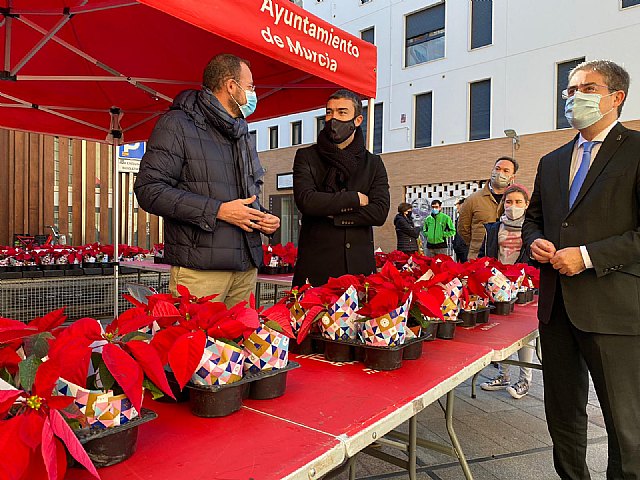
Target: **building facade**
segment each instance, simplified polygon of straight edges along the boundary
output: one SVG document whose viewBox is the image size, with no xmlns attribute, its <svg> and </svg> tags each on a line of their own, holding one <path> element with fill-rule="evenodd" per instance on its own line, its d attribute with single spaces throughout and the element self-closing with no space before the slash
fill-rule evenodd
<svg viewBox="0 0 640 480">
<path fill-rule="evenodd" d="M 376 44 L 378 48 L 378 92 L 374 102 L 374 151 L 382 155 L 389 174 L 392 204 L 388 222 L 375 230 L 375 244 L 385 250 L 396 248 L 392 219 L 400 202 L 408 201 L 420 206 L 438 197 L 447 205 L 477 189 L 488 176 L 496 157 L 513 154 L 520 164 L 517 181 L 532 187 L 538 161 L 541 156 L 571 139 L 575 133 L 566 122 L 561 91 L 566 87 L 568 71 L 583 60 L 609 59 L 625 66 L 633 79 L 620 121 L 631 128 L 640 128 L 640 92 L 635 83 L 640 77 L 640 62 L 629 44 L 640 37 L 640 0 L 546 0 L 535 2 L 523 0 L 303 0 L 295 2 L 310 12 L 353 34 Z M 289 176 L 297 147 L 314 142 L 323 124 L 323 108 L 306 113 L 252 123 L 261 160 L 267 169 L 265 195 L 274 209 L 283 219 L 283 230 L 277 241 L 297 240 L 298 215 L 293 202 Z"/>
</svg>

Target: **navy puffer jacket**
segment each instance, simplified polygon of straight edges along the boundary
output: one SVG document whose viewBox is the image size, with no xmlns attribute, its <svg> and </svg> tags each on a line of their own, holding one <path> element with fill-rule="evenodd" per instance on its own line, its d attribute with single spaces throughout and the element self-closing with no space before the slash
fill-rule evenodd
<svg viewBox="0 0 640 480">
<path fill-rule="evenodd" d="M 146 211 L 163 217 L 165 222 L 165 261 L 172 265 L 204 270 L 244 271 L 262 263 L 261 237 L 258 232 L 249 233 L 231 224 L 216 219 L 220 204 L 259 192 L 263 173 L 255 151 L 255 145 L 246 146 L 248 128 L 245 119 L 234 119 L 223 111 L 223 122 L 218 121 L 222 106 L 209 91 L 186 90 L 177 96 L 171 110 L 160 118 L 151 135 L 134 187 L 139 205 Z M 252 207 L 262 209 L 257 201 Z"/>
</svg>

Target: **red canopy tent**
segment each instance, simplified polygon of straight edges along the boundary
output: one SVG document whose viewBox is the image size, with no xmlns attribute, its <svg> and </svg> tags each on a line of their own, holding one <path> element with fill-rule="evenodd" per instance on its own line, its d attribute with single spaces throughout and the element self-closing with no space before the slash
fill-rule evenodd
<svg viewBox="0 0 640 480">
<path fill-rule="evenodd" d="M 147 139 L 158 117 L 168 109 L 174 96 L 183 89 L 200 87 L 204 65 L 217 53 L 233 53 L 250 61 L 259 101 L 254 121 L 321 107 L 330 93 L 339 87 L 348 88 L 368 98 L 376 97 L 376 47 L 316 17 L 286 0 L 0 0 L 0 128 L 12 129 L 114 143 L 142 141 Z M 118 208 L 114 208 L 114 225 L 119 225 Z M 114 187 L 114 205 L 118 205 L 118 190 Z M 118 165 L 114 157 L 114 175 Z M 117 232 L 113 242 L 117 249 Z"/>
</svg>

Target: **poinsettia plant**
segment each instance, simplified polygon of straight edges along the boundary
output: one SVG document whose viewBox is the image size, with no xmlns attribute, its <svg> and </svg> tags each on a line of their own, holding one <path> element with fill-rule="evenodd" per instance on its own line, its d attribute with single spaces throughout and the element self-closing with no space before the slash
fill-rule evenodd
<svg viewBox="0 0 640 480">
<path fill-rule="evenodd" d="M 22 367 L 22 363 L 29 362 L 28 358 L 21 362 L 19 389 L 0 379 L 0 467 L 3 477 L 18 480 L 46 479 L 56 480 L 64 477 L 67 465 L 67 451 L 96 478 L 100 478 L 94 466 L 67 422 L 79 418 L 77 407 L 74 412 L 74 397 L 53 395 L 54 387 L 62 371 L 59 364 L 52 360 L 41 363 L 34 369 L 32 364 Z"/>
</svg>

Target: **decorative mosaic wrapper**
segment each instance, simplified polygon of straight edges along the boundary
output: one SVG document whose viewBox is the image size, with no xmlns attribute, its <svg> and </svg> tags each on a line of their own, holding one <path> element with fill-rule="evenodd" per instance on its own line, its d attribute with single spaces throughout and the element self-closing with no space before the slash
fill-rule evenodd
<svg viewBox="0 0 640 480">
<path fill-rule="evenodd" d="M 298 300 L 297 299 L 290 308 L 290 321 L 293 333 L 297 337 L 307 312 L 302 308 Z"/>
<path fill-rule="evenodd" d="M 10 265 L 10 260 L 7 256 L 6 258 L 1 258 L 0 261 L 0 266 L 5 267 Z"/>
<path fill-rule="evenodd" d="M 245 352 L 244 371 L 254 373 L 264 370 L 279 369 L 286 367 L 288 363 L 288 351 L 290 339 L 285 335 L 274 330 L 264 325 L 262 325 L 244 341 Z"/>
<path fill-rule="evenodd" d="M 158 332 L 161 328 L 155 319 L 152 324 L 142 328 L 138 329 L 139 332 L 153 336 Z"/>
<path fill-rule="evenodd" d="M 404 343 L 407 336 L 407 330 L 414 337 L 416 336 L 409 330 L 406 325 L 412 298 L 411 293 L 404 304 L 390 312 L 374 319 L 366 319 L 362 324 L 360 334 L 364 343 L 369 345 L 378 346 L 387 346 L 391 347 L 400 345 Z"/>
<path fill-rule="evenodd" d="M 460 308 L 460 301 L 463 289 L 462 281 L 456 277 L 444 286 L 445 290 L 445 299 L 441 307 L 441 311 L 443 314 L 445 321 L 453 321 L 457 320 L 458 315 Z"/>
<path fill-rule="evenodd" d="M 55 261 L 52 254 L 47 253 L 41 257 L 40 262 L 43 265 L 52 265 L 56 262 Z"/>
<path fill-rule="evenodd" d="M 512 282 L 503 274 L 494 267 L 491 270 L 492 276 L 487 280 L 486 288 L 492 301 L 497 302 L 509 302 L 512 298 Z M 517 289 L 516 294 L 517 296 Z"/>
<path fill-rule="evenodd" d="M 200 362 L 196 370 L 191 379 L 194 384 L 201 385 L 222 385 L 232 383 L 240 380 L 243 375 L 243 367 L 245 356 L 243 350 L 210 337 L 207 337 L 206 345 Z"/>
<path fill-rule="evenodd" d="M 124 394 L 114 395 L 112 391 L 91 390 L 84 388 L 60 378 L 59 378 L 56 385 L 56 392 L 61 395 L 71 396 L 75 398 L 75 403 L 83 414 L 85 415 L 90 426 L 101 428 L 108 428 L 122 425 L 126 423 L 139 415 L 129 400 Z"/>
<path fill-rule="evenodd" d="M 351 285 L 333 306 L 328 308 L 328 312 L 322 317 L 320 324 L 320 329 L 324 337 L 333 340 L 352 340 L 356 339 L 358 330 L 355 320 L 355 312 L 358 308 L 358 299 L 356 289 Z"/>
</svg>

